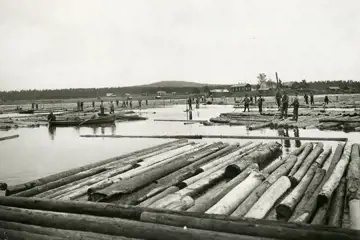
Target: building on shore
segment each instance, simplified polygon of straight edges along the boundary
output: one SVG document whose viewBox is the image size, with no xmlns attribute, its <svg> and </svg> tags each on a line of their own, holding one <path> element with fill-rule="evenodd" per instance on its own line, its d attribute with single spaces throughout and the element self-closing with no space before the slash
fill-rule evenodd
<svg viewBox="0 0 360 240">
<path fill-rule="evenodd" d="M 230 91 L 233 92 L 251 92 L 252 90 L 252 86 L 249 84 L 243 83 L 245 84 L 238 83 L 240 84 L 236 84 L 230 87 Z"/>
</svg>

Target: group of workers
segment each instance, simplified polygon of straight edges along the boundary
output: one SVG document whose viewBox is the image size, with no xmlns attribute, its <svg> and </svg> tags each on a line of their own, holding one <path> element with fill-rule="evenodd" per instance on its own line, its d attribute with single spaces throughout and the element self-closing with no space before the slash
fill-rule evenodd
<svg viewBox="0 0 360 240">
<path fill-rule="evenodd" d="M 297 121 L 298 119 L 298 110 L 300 105 L 298 95 L 298 93 L 295 93 L 295 97 L 292 100 L 291 105 L 289 99 L 289 98 L 286 92 L 285 91 L 282 95 L 280 91 L 277 91 L 276 95 L 275 96 L 276 103 L 278 107 L 281 112 L 281 114 L 280 118 L 282 119 L 287 118 L 289 106 L 293 106 L 293 119 L 291 120 Z M 240 102 L 244 103 L 244 108 L 243 112 L 250 111 L 249 107 L 252 102 L 253 98 L 252 96 L 248 98 L 248 95 L 245 95 L 245 98 Z M 255 95 L 255 102 L 257 102 L 259 111 L 260 114 L 264 113 L 263 112 L 263 102 L 266 100 L 260 95 L 259 94 L 258 99 Z M 314 105 L 314 96 L 311 92 L 308 96 L 305 92 L 304 99 L 307 106 L 309 103 L 309 98 L 310 100 L 310 105 Z M 328 96 L 325 96 L 324 101 L 324 105 L 326 105 L 330 102 Z"/>
</svg>

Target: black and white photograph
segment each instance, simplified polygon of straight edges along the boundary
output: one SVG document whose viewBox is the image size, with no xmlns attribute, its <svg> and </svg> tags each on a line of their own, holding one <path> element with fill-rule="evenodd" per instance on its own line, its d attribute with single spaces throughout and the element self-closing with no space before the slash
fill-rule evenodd
<svg viewBox="0 0 360 240">
<path fill-rule="evenodd" d="M 360 2 L 355 0 L 254 0 L 0 0 L 0 240 L 325 240 L 360 240 Z"/>
</svg>

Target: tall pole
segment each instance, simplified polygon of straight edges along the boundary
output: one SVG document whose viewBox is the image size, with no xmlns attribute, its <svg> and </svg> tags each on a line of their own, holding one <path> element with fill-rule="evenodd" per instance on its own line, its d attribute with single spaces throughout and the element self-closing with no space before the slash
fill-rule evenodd
<svg viewBox="0 0 360 240">
<path fill-rule="evenodd" d="M 278 74 L 279 73 L 275 72 L 276 77 L 277 89 L 279 88 L 279 83 Z"/>
</svg>

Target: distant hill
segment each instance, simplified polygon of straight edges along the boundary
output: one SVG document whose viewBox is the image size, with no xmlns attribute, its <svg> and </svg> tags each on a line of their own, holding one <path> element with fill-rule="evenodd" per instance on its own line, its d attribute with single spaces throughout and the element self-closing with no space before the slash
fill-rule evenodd
<svg viewBox="0 0 360 240">
<path fill-rule="evenodd" d="M 171 88 L 190 87 L 202 87 L 209 84 L 198 83 L 194 82 L 182 81 L 161 81 L 157 82 L 149 84 L 134 86 L 135 87 L 155 87 L 160 88 L 158 87 L 167 88 Z"/>
</svg>

